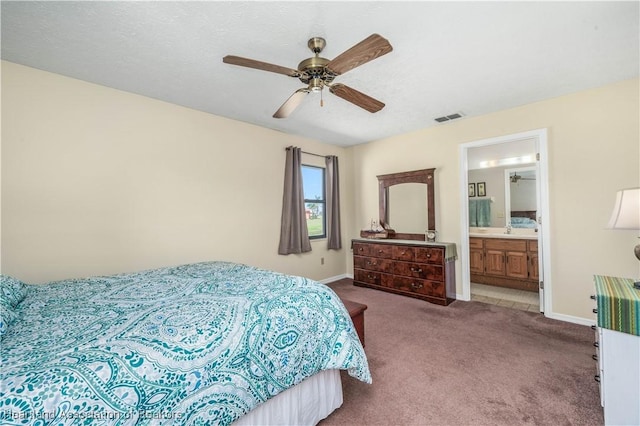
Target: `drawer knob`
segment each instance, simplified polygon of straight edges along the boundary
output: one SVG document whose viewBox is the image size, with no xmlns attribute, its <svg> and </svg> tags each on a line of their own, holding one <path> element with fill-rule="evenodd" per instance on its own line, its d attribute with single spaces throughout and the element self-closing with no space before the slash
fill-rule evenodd
<svg viewBox="0 0 640 426">
<path fill-rule="evenodd" d="M 593 353 L 592 358 L 594 361 L 598 361 L 598 355 L 594 354 Z"/>
<path fill-rule="evenodd" d="M 591 325 L 591 329 L 595 331 L 597 330 L 597 326 L 595 325 Z"/>
<path fill-rule="evenodd" d="M 431 257 L 431 255 L 429 252 L 426 257 L 429 258 Z"/>
<path fill-rule="evenodd" d="M 598 312 L 599 311 L 595 308 L 592 310 L 594 314 L 597 314 Z"/>
<path fill-rule="evenodd" d="M 420 284 L 412 283 L 411 282 L 411 286 L 413 290 L 417 290 L 423 288 L 423 284 L 419 283 Z"/>
<path fill-rule="evenodd" d="M 414 272 L 422 273 L 423 272 L 421 268 L 415 269 L 417 268 L 411 267 L 411 271 Z"/>
<path fill-rule="evenodd" d="M 590 295 L 590 299 L 595 300 L 596 300 L 596 296 L 594 295 Z"/>
<path fill-rule="evenodd" d="M 362 251 L 363 251 L 363 248 L 361 247 L 357 250 Z"/>
<path fill-rule="evenodd" d="M 594 347 L 599 348 L 599 342 L 594 342 L 593 345 Z"/>
<path fill-rule="evenodd" d="M 600 375 L 595 375 L 594 378 L 595 381 L 599 383 L 600 383 Z"/>
</svg>

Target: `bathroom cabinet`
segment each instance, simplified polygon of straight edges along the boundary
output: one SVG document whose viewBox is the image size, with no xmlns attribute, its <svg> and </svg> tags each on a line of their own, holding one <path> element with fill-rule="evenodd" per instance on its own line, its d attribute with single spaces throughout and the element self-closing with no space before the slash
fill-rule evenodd
<svg viewBox="0 0 640 426">
<path fill-rule="evenodd" d="M 470 270 L 472 282 L 530 291 L 538 291 L 538 249 L 537 240 L 532 240 L 512 238 L 472 238 L 470 240 Z"/>
</svg>

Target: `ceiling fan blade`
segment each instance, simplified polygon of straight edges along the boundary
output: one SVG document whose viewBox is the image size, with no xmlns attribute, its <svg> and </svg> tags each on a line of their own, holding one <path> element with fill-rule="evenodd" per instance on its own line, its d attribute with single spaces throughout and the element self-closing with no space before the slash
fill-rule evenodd
<svg viewBox="0 0 640 426">
<path fill-rule="evenodd" d="M 300 73 L 298 70 L 268 63 L 250 59 L 231 55 L 228 55 L 223 58 L 224 63 L 236 65 L 246 67 L 287 75 L 293 77 L 299 77 Z"/>
<path fill-rule="evenodd" d="M 305 97 L 310 91 L 306 88 L 302 88 L 304 89 L 299 89 L 286 100 L 273 116 L 273 118 L 285 118 L 289 116 L 299 105 Z"/>
<path fill-rule="evenodd" d="M 373 98 L 343 84 L 335 84 L 329 87 L 330 92 L 372 113 L 375 113 L 384 108 L 385 104 Z"/>
<path fill-rule="evenodd" d="M 392 51 L 393 49 L 389 42 L 384 38 L 377 34 L 372 35 L 355 45 L 332 60 L 325 67 L 336 75 L 341 75 L 354 68 L 386 54 Z"/>
</svg>

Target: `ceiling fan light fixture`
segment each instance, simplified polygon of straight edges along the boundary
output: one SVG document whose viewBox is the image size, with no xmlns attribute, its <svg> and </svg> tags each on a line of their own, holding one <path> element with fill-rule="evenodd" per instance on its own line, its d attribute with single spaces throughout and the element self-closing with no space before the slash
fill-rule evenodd
<svg viewBox="0 0 640 426">
<path fill-rule="evenodd" d="M 320 78 L 312 78 L 309 84 L 309 89 L 313 92 L 321 92 L 324 86 L 324 81 Z"/>
</svg>

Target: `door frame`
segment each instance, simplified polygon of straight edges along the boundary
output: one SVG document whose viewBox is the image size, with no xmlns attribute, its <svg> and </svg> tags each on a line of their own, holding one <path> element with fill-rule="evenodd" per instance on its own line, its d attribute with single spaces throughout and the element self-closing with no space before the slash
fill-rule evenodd
<svg viewBox="0 0 640 426">
<path fill-rule="evenodd" d="M 552 293 L 550 243 L 550 225 L 549 202 L 547 128 L 473 141 L 459 145 L 460 196 L 461 216 L 460 230 L 461 240 L 461 250 L 460 257 L 461 261 L 462 291 L 461 300 L 470 300 L 469 238 L 468 173 L 468 149 L 506 143 L 527 139 L 534 139 L 536 143 L 538 156 L 536 161 L 539 173 L 538 214 L 539 242 L 538 246 L 540 263 L 540 281 L 543 285 L 542 298 L 545 302 L 540 306 L 546 317 L 553 317 L 552 306 Z"/>
</svg>

